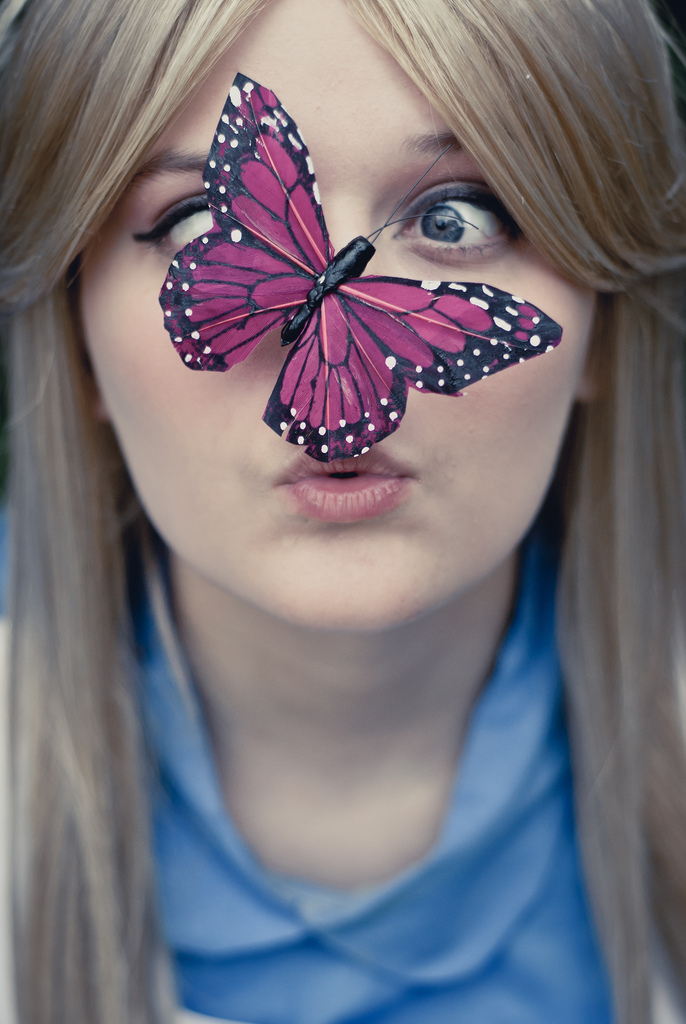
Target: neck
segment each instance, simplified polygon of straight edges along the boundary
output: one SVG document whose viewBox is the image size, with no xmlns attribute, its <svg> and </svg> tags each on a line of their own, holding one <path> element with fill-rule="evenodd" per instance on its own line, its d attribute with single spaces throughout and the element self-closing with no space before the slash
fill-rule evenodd
<svg viewBox="0 0 686 1024">
<path fill-rule="evenodd" d="M 449 796 L 459 751 L 474 701 L 488 676 L 510 612 L 514 582 L 514 555 L 469 591 L 419 619 L 385 631 L 368 634 L 308 630 L 273 617 L 216 588 L 179 560 L 172 566 L 177 617 L 207 716 L 221 784 L 232 816 L 260 859 L 274 870 L 342 887 L 381 881 L 420 858 L 435 840 Z"/>
</svg>

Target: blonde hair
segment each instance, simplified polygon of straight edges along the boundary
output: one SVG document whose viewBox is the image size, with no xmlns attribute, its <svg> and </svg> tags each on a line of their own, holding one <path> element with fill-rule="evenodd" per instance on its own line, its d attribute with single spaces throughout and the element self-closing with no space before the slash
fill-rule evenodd
<svg viewBox="0 0 686 1024">
<path fill-rule="evenodd" d="M 620 1024 L 642 1024 L 649 1019 L 650 934 L 654 924 L 680 978 L 686 978 L 686 768 L 678 689 L 686 635 L 686 467 L 683 404 L 683 269 L 686 264 L 684 154 L 663 33 L 645 0 L 353 0 L 351 11 L 417 83 L 469 151 L 528 236 L 561 271 L 601 292 L 591 355 L 595 397 L 576 411 L 558 478 L 565 520 L 560 587 L 559 633 L 566 681 L 579 823 L 589 887 L 609 966 Z M 155 919 L 133 657 L 124 581 L 124 548 L 144 521 L 110 430 L 95 421 L 75 307 L 78 252 L 107 216 L 156 138 L 214 61 L 265 0 L 6 0 L 0 11 L 0 64 L 3 69 L 0 303 L 9 315 L 7 331 L 11 364 L 12 708 L 13 712 L 17 982 L 22 1019 L 33 1024 L 158 1022 L 169 1012 L 170 987 Z"/>
</svg>

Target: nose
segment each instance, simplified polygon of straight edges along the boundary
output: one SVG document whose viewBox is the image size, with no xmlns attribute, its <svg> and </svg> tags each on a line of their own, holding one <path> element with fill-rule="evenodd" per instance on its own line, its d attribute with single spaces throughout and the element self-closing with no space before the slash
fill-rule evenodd
<svg viewBox="0 0 686 1024">
<path fill-rule="evenodd" d="M 359 191 L 355 194 L 337 189 L 321 190 L 322 198 L 322 208 L 329 237 L 336 253 L 338 253 L 356 237 L 361 236 L 366 238 L 374 228 L 371 204 Z"/>
</svg>

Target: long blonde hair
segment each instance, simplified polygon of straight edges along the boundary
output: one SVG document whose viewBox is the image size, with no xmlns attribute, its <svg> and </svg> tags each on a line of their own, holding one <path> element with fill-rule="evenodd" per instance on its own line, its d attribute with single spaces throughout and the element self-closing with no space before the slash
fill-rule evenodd
<svg viewBox="0 0 686 1024">
<path fill-rule="evenodd" d="M 565 273 L 601 292 L 591 357 L 595 397 L 576 411 L 558 478 L 565 522 L 560 583 L 559 633 L 566 681 L 579 822 L 589 888 L 612 979 L 618 1022 L 642 1024 L 649 1019 L 649 974 L 653 925 L 680 978 L 686 978 L 686 770 L 678 690 L 686 640 L 686 471 L 683 392 L 685 226 L 684 154 L 663 33 L 644 0 L 350 0 L 351 11 L 401 65 L 451 126 L 530 239 Z M 15 922 L 19 1006 L 26 1024 L 154 1024 L 170 1013 L 171 987 L 155 919 L 142 749 L 135 696 L 135 668 L 124 580 L 124 551 L 145 525 L 112 432 L 96 420 L 77 316 L 78 253 L 107 216 L 160 133 L 213 62 L 267 0 L 6 0 L 0 10 L 1 114 L 0 293 L 10 357 L 12 462 L 10 491 Z"/>
</svg>

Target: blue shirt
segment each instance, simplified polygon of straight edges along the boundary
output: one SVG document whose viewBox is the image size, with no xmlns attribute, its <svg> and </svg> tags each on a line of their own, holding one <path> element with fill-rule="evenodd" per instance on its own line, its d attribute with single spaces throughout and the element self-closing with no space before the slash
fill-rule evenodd
<svg viewBox="0 0 686 1024">
<path fill-rule="evenodd" d="M 612 1017 L 607 979 L 588 908 L 576 844 L 568 746 L 561 706 L 562 686 L 555 639 L 555 560 L 542 542 L 530 542 L 525 549 L 517 608 L 493 672 L 475 707 L 441 833 L 432 850 L 419 862 L 385 884 L 348 893 L 278 876 L 261 866 L 231 821 L 223 800 L 200 707 L 193 694 L 182 694 L 173 682 L 149 612 L 143 616 L 144 715 L 160 773 L 153 784 L 154 840 L 162 927 L 174 959 L 180 998 L 186 1008 L 208 1015 L 265 1024 L 610 1024 Z"/>
</svg>

